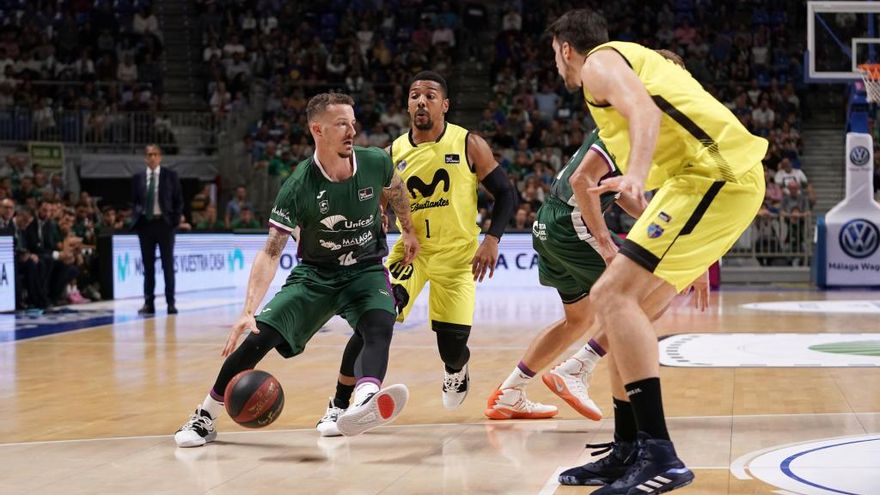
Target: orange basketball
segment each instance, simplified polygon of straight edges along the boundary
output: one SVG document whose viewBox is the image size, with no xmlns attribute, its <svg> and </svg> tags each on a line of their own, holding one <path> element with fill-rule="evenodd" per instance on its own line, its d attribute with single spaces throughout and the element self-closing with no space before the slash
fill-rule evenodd
<svg viewBox="0 0 880 495">
<path fill-rule="evenodd" d="M 225 407 L 229 415 L 236 423 L 249 428 L 259 428 L 267 426 L 276 420 L 284 406 L 284 394 L 281 386 L 277 379 L 267 372 L 259 370 L 245 370 L 236 375 L 227 386 L 224 395 Z"/>
</svg>

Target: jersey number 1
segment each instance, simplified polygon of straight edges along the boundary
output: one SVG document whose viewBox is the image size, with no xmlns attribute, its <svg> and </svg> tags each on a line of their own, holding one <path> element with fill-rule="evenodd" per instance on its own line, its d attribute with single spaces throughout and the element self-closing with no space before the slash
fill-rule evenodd
<svg viewBox="0 0 880 495">
<path fill-rule="evenodd" d="M 430 238 L 430 229 L 429 220 L 427 219 L 425 219 L 426 229 L 426 238 Z"/>
<path fill-rule="evenodd" d="M 349 266 L 354 264 L 358 261 L 353 257 L 352 252 L 347 253 L 339 256 L 338 258 L 341 266 Z"/>
</svg>

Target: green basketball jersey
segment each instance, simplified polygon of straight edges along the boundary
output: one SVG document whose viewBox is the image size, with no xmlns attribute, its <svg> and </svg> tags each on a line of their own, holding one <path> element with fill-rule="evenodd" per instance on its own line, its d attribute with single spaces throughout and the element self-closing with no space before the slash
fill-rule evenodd
<svg viewBox="0 0 880 495">
<path fill-rule="evenodd" d="M 598 135 L 598 129 L 594 129 L 586 138 L 578 150 L 560 170 L 551 186 L 550 195 L 569 205 L 573 208 L 577 206 L 569 180 L 571 176 L 577 169 L 587 152 L 592 149 L 603 158 L 608 167 L 608 173 L 603 178 L 621 174 L 615 162 Z M 601 208 L 604 212 L 616 200 L 616 193 L 611 192 L 601 195 Z"/>
<path fill-rule="evenodd" d="M 291 234 L 296 227 L 300 228 L 297 257 L 304 263 L 324 268 L 342 268 L 357 265 L 381 263 L 388 250 L 379 209 L 379 201 L 383 188 L 390 185 L 394 170 L 390 157 L 382 149 L 354 147 L 351 161 L 354 173 L 349 179 L 339 182 L 330 181 L 320 164 L 314 156 L 299 163 L 295 171 L 281 187 L 270 214 L 270 224 Z"/>
</svg>

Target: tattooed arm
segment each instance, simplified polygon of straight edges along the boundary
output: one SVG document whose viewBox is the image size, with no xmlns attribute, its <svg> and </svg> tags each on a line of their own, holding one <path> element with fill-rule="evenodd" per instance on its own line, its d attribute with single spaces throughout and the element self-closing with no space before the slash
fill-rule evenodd
<svg viewBox="0 0 880 495">
<path fill-rule="evenodd" d="M 419 250 L 419 245 L 412 222 L 409 199 L 402 179 L 399 174 L 395 171 L 392 177 L 390 185 L 383 190 L 383 197 L 387 202 L 388 206 L 395 214 L 401 226 L 401 234 L 405 249 L 404 256 L 402 263 L 406 265 L 412 262 Z"/>
<path fill-rule="evenodd" d="M 276 273 L 281 255 L 286 244 L 290 234 L 275 227 L 270 227 L 267 241 L 262 250 L 256 256 L 249 277 L 245 301 L 241 316 L 231 330 L 222 354 L 224 357 L 229 355 L 236 347 L 239 336 L 247 330 L 258 333 L 254 314 L 259 304 L 264 297 Z"/>
</svg>

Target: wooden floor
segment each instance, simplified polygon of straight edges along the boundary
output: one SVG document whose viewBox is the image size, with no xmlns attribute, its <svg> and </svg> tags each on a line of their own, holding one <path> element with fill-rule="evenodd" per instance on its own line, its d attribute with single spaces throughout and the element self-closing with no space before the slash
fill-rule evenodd
<svg viewBox="0 0 880 495">
<path fill-rule="evenodd" d="M 416 494 L 588 494 L 590 489 L 557 486 L 558 471 L 591 459 L 583 444 L 610 440 L 612 421 L 591 422 L 580 417 L 536 381 L 529 390 L 531 399 L 557 404 L 562 411 L 556 420 L 491 422 L 482 417 L 486 397 L 510 371 L 537 330 L 562 312 L 552 292 L 513 295 L 478 292 L 477 322 L 471 337 L 471 392 L 461 410 L 443 410 L 439 394 L 442 371 L 433 336 L 422 316 L 395 332 L 387 383 L 406 383 L 412 400 L 394 425 L 354 438 L 319 438 L 313 428 L 334 388 L 338 360 L 349 333 L 340 321 L 334 321 L 314 339 L 304 354 L 287 362 L 273 353 L 259 366 L 278 377 L 286 394 L 286 408 L 277 422 L 265 430 L 248 431 L 223 418 L 218 422 L 219 442 L 197 449 L 176 449 L 171 436 L 208 391 L 221 362 L 220 353 L 229 326 L 239 309 L 232 296 L 216 307 L 185 310 L 194 296 L 182 296 L 179 316 L 142 319 L 22 341 L 0 343 L 0 493 L 225 493 Z M 838 437 L 880 437 L 880 368 L 662 368 L 666 415 L 681 458 L 698 474 L 694 484 L 675 493 L 734 495 L 773 493 L 781 488 L 756 479 L 741 479 L 750 455 L 779 446 Z M 808 314 L 757 311 L 740 307 L 745 303 L 782 300 L 877 299 L 872 293 L 789 291 L 724 291 L 713 295 L 713 309 L 704 315 L 683 307 L 674 308 L 658 324 L 659 334 L 702 333 L 878 333 L 880 314 Z M 612 413 L 605 366 L 600 364 L 590 391 L 607 414 Z M 876 462 L 845 476 L 860 486 L 880 486 L 880 471 Z M 854 490 L 801 487 L 784 493 L 880 493 Z M 115 306 L 120 313 L 130 312 L 135 302 Z"/>
</svg>

